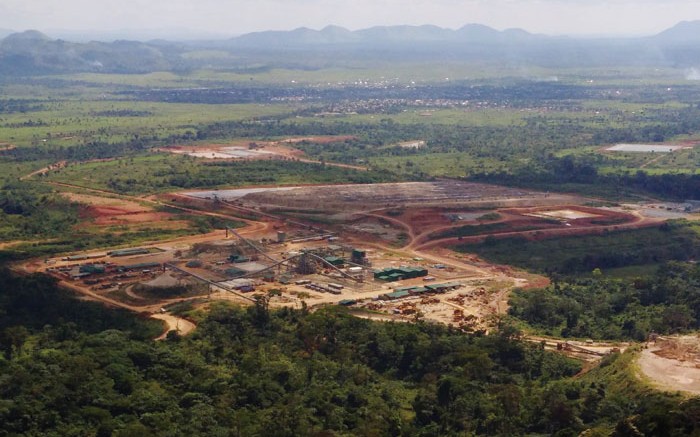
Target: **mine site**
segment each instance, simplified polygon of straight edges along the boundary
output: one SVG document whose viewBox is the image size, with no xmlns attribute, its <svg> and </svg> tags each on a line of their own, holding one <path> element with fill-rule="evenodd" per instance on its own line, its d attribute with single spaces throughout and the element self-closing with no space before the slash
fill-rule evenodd
<svg viewBox="0 0 700 437">
<path fill-rule="evenodd" d="M 488 330 L 494 316 L 506 313 L 508 296 L 514 287 L 542 286 L 548 279 L 506 266 L 489 264 L 476 256 L 449 250 L 455 244 L 516 235 L 531 239 L 600 233 L 604 231 L 649 226 L 660 223 L 663 219 L 648 217 L 628 208 L 599 208 L 584 205 L 590 201 L 580 197 L 454 181 L 410 183 L 246 188 L 230 190 L 190 191 L 160 195 L 150 200 L 195 213 L 238 219 L 244 226 L 162 242 L 105 251 L 78 253 L 24 264 L 27 271 L 45 271 L 86 298 L 162 317 L 170 306 L 187 300 L 201 304 L 218 299 L 250 303 L 265 295 L 272 306 L 311 307 L 334 304 L 349 307 L 357 316 L 377 319 L 414 321 L 421 320 L 447 324 L 471 331 Z M 73 194 L 73 198 L 90 205 L 84 215 L 93 223 L 138 226 L 160 220 L 177 228 L 178 221 L 153 211 L 137 200 Z M 189 325 L 172 318 L 170 329 L 181 329 Z"/>
</svg>

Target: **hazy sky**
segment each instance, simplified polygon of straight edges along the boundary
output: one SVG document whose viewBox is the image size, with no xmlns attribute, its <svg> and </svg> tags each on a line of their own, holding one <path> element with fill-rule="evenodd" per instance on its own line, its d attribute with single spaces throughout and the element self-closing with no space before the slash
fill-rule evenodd
<svg viewBox="0 0 700 437">
<path fill-rule="evenodd" d="M 0 28 L 16 30 L 35 29 L 46 31 L 57 29 L 103 31 L 146 29 L 190 30 L 230 36 L 260 30 L 285 30 L 303 26 L 319 29 L 329 24 L 336 24 L 353 30 L 378 25 L 409 24 L 432 24 L 455 29 L 467 23 L 481 23 L 500 29 L 519 27 L 531 32 L 551 34 L 635 35 L 656 33 L 684 20 L 700 20 L 700 0 L 58 0 L 0 0 Z"/>
</svg>

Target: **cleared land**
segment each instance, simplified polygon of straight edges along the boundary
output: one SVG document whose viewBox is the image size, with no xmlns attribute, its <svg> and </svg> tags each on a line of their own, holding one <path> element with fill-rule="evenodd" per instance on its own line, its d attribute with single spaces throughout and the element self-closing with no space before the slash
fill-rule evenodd
<svg viewBox="0 0 700 437">
<path fill-rule="evenodd" d="M 548 194 L 528 190 L 500 187 L 483 184 L 454 181 L 440 181 L 357 185 L 353 184 L 312 186 L 280 187 L 207 191 L 192 191 L 184 194 L 195 197 L 209 199 L 215 196 L 222 200 L 235 200 L 263 207 L 306 209 L 320 209 L 326 211 L 346 211 L 382 208 L 398 205 L 439 205 L 445 202 L 462 202 L 466 201 L 483 202 L 517 203 L 519 199 L 546 199 Z"/>
<path fill-rule="evenodd" d="M 163 150 L 172 153 L 181 154 L 198 158 L 221 159 L 259 159 L 274 156 L 273 152 L 262 150 L 252 150 L 241 147 L 229 146 L 225 146 L 217 149 L 211 148 L 194 149 L 178 148 L 173 147 Z"/>
<path fill-rule="evenodd" d="M 188 228 L 188 223 L 183 220 L 175 220 L 175 214 L 164 212 L 158 212 L 152 206 L 124 199 L 103 197 L 92 195 L 64 192 L 63 195 L 72 201 L 81 205 L 80 212 L 80 217 L 86 222 L 99 226 L 133 225 L 147 223 L 151 226 L 157 226 L 171 228 Z"/>
<path fill-rule="evenodd" d="M 700 338 L 696 335 L 675 337 L 661 337 L 642 351 L 638 359 L 638 365 L 642 375 L 652 380 L 657 388 L 668 391 L 680 391 L 696 395 L 700 394 Z"/>
<path fill-rule="evenodd" d="M 307 158 L 302 151 L 291 146 L 302 142 L 325 145 L 354 139 L 354 136 L 315 136 L 313 137 L 302 137 L 288 138 L 276 141 L 256 141 L 242 140 L 234 141 L 224 144 L 195 144 L 186 146 L 176 145 L 157 149 L 159 151 L 209 160 L 262 160 L 266 159 L 289 160 L 310 163 L 320 163 L 320 161 Z M 324 162 L 325 165 L 336 167 L 366 170 L 366 167 L 330 162 Z"/>
<path fill-rule="evenodd" d="M 605 149 L 606 151 L 619 152 L 653 153 L 670 153 L 687 148 L 689 146 L 678 145 L 656 144 L 619 144 Z"/>
<path fill-rule="evenodd" d="M 584 218 L 600 217 L 600 215 L 593 214 L 586 212 L 578 210 L 568 209 L 562 209 L 558 210 L 547 211 L 538 213 L 526 214 L 535 217 L 554 218 L 556 219 L 573 220 Z"/>
</svg>

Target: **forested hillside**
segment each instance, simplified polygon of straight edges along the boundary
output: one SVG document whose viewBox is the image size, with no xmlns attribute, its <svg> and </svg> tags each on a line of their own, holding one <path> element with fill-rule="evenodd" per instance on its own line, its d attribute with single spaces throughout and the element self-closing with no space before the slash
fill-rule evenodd
<svg viewBox="0 0 700 437">
<path fill-rule="evenodd" d="M 615 365 L 614 379 L 569 379 L 581 368 L 578 363 L 517 340 L 518 332 L 506 323 L 490 336 L 470 335 L 427 324 L 379 323 L 356 318 L 337 308 L 308 313 L 304 310 L 269 311 L 264 300 L 246 309 L 217 303 L 208 314 L 198 314 L 199 326 L 192 336 L 157 342 L 144 338 L 154 333 L 150 325 L 131 316 L 88 303 L 72 301 L 49 280 L 38 277 L 16 278 L 5 271 L 0 289 L 0 311 L 4 314 L 0 340 L 3 352 L 0 361 L 0 432 L 4 435 L 267 435 L 414 435 L 437 436 L 475 434 L 504 435 L 537 434 L 577 435 L 586 429 L 610 430 L 637 425 L 641 432 L 655 434 L 662 425 L 666 436 L 691 431 L 698 425 L 692 418 L 693 406 L 662 395 L 649 396 L 639 403 L 620 395 L 618 381 L 626 371 L 614 355 L 603 364 L 602 372 Z M 671 407 L 678 409 L 673 416 L 659 417 L 658 410 Z"/>
</svg>

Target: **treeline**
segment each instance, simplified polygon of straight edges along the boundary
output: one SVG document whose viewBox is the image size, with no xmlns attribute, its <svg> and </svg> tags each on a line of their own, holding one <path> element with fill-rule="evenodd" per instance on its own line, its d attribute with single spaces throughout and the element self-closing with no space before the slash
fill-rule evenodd
<svg viewBox="0 0 700 437">
<path fill-rule="evenodd" d="M 44 101 L 32 99 L 0 99 L 0 114 L 5 114 L 33 112 L 41 111 L 45 109 L 43 102 Z"/>
<path fill-rule="evenodd" d="M 52 147 L 43 145 L 28 147 L 20 147 L 0 153 L 0 157 L 8 161 L 17 161 L 21 162 L 32 161 L 57 161 L 61 160 L 78 161 L 85 161 L 95 159 L 104 159 L 131 156 L 148 150 L 154 147 L 169 145 L 175 143 L 191 141 L 195 138 L 192 132 L 186 132 L 180 135 L 171 135 L 165 138 L 161 138 L 157 136 L 143 136 L 135 135 L 129 140 L 111 142 L 105 141 L 95 141 L 69 146 Z"/>
<path fill-rule="evenodd" d="M 600 145 L 618 142 L 658 142 L 679 135 L 700 131 L 700 108 L 690 105 L 683 108 L 649 111 L 641 115 L 620 114 L 622 127 L 611 126 L 607 123 L 592 123 L 586 118 L 552 118 L 536 115 L 503 126 L 491 125 L 468 126 L 455 124 L 447 125 L 431 123 L 398 123 L 387 117 L 374 123 L 341 121 L 298 121 L 288 115 L 252 120 L 219 122 L 194 126 L 183 126 L 183 132 L 162 137 L 155 135 L 135 135 L 130 138 L 113 141 L 97 141 L 69 146 L 56 146 L 39 145 L 0 152 L 0 156 L 12 161 L 59 160 L 81 161 L 136 155 L 158 146 L 235 138 L 248 138 L 252 140 L 266 140 L 283 137 L 329 136 L 342 135 L 355 138 L 328 144 L 302 142 L 295 145 L 312 157 L 328 161 L 350 163 L 382 156 L 404 156 L 416 159 L 435 153 L 464 153 L 475 160 L 490 161 L 505 169 L 498 173 L 470 170 L 467 176 L 477 180 L 515 185 L 542 186 L 574 183 L 595 186 L 612 186 L 665 194 L 674 198 L 693 197 L 699 190 L 697 177 L 681 175 L 599 174 L 596 168 L 609 163 L 603 155 L 593 155 L 556 157 L 556 151 L 590 145 Z M 426 140 L 426 147 L 419 149 L 403 148 L 395 144 L 416 139 Z"/>
<path fill-rule="evenodd" d="M 387 117 L 376 123 L 337 121 L 318 121 L 302 122 L 281 118 L 265 120 L 223 122 L 197 127 L 196 139 L 239 138 L 269 138 L 290 136 L 337 135 L 354 135 L 356 139 L 328 144 L 316 144 L 312 142 L 303 142 L 296 145 L 310 156 L 327 160 L 348 163 L 377 156 L 412 156 L 418 158 L 425 154 L 458 152 L 467 153 L 475 159 L 490 159 L 507 164 L 508 170 L 500 174 L 473 174 L 474 178 L 515 182 L 559 183 L 564 182 L 591 183 L 598 179 L 596 167 L 605 163 L 606 158 L 598 155 L 575 158 L 568 157 L 559 158 L 554 155 L 556 151 L 584 146 L 609 144 L 619 142 L 661 142 L 676 136 L 700 131 L 700 109 L 691 104 L 683 108 L 658 110 L 635 116 L 625 114 L 621 127 L 612 126 L 608 123 L 591 124 L 586 118 L 552 118 L 536 115 L 525 119 L 522 123 L 516 122 L 502 126 L 465 126 L 456 124 L 446 125 L 431 123 L 398 123 Z M 427 141 L 424 149 L 410 149 L 392 145 L 415 138 Z M 623 176 L 620 183 L 640 184 L 631 176 Z"/>
<path fill-rule="evenodd" d="M 546 239 L 531 241 L 521 237 L 495 238 L 488 238 L 481 243 L 456 245 L 456 250 L 469 253 L 476 253 L 481 257 L 496 263 L 512 265 L 547 275 L 577 275 L 583 273 L 589 273 L 595 269 L 607 270 L 622 267 L 663 263 L 669 261 L 684 261 L 694 259 L 700 255 L 700 236 L 689 222 L 680 220 L 667 222 L 652 228 L 606 232 L 599 235 L 591 235 Z"/>
<path fill-rule="evenodd" d="M 94 111 L 89 114 L 94 117 L 143 117 L 155 115 L 152 111 L 148 111 L 127 109 L 112 109 L 114 110 Z"/>
<path fill-rule="evenodd" d="M 569 190 L 576 189 L 581 190 L 598 188 L 622 195 L 642 192 L 663 198 L 677 200 L 700 199 L 700 174 L 649 174 L 641 170 L 633 174 L 624 173 L 610 174 L 600 174 L 596 166 L 598 158 L 576 158 L 569 155 L 562 157 L 549 156 L 530 166 L 521 166 L 514 172 L 483 173 L 471 175 L 469 179 L 475 181 L 527 187 L 549 190 Z"/>
<path fill-rule="evenodd" d="M 558 280 L 545 289 L 515 292 L 511 300 L 510 314 L 526 322 L 539 331 L 553 336 L 605 339 L 631 339 L 643 341 L 653 332 L 665 334 L 700 329 L 700 267 L 690 263 L 671 262 L 661 266 L 655 273 L 647 277 L 633 280 L 617 280 L 596 276 L 585 278 L 569 278 Z"/>
<path fill-rule="evenodd" d="M 476 158 L 489 158 L 505 162 L 516 161 L 521 158 L 530 160 L 534 156 L 545 156 L 551 151 L 574 147 L 589 143 L 592 136 L 584 127 L 569 123 L 561 126 L 544 123 L 527 123 L 522 126 L 473 126 L 401 123 L 385 118 L 376 123 L 347 122 L 343 121 L 323 122 L 319 121 L 301 122 L 279 119 L 260 121 L 244 121 L 222 122 L 198 127 L 196 134 L 197 140 L 208 140 L 226 138 L 250 138 L 271 139 L 277 137 L 351 135 L 356 138 L 329 144 L 325 143 L 302 142 L 294 145 L 310 156 L 335 162 L 354 163 L 359 159 L 381 156 L 419 156 L 433 153 L 454 152 L 465 152 Z M 426 149 L 401 148 L 397 143 L 417 139 L 426 140 Z"/>
</svg>

